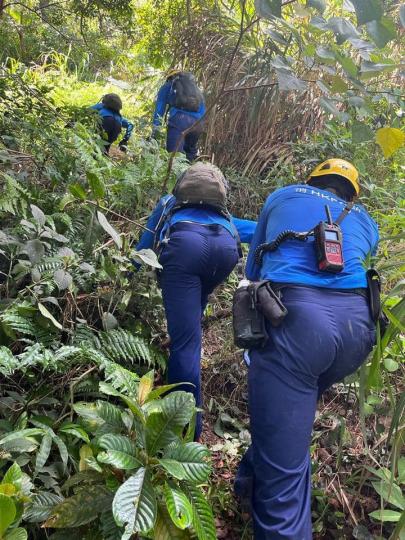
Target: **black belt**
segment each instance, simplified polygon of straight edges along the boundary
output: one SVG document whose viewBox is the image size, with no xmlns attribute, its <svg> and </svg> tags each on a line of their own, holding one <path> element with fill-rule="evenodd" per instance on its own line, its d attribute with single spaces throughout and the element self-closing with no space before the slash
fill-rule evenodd
<svg viewBox="0 0 405 540">
<path fill-rule="evenodd" d="M 356 294 L 362 296 L 368 300 L 368 292 L 367 288 L 357 288 L 345 289 L 329 288 L 319 287 L 308 285 L 300 285 L 292 283 L 279 283 L 271 282 L 271 286 L 274 291 L 278 292 L 284 288 L 291 287 L 297 287 L 312 288 L 319 289 L 323 291 L 327 291 L 343 293 L 350 294 Z"/>
</svg>

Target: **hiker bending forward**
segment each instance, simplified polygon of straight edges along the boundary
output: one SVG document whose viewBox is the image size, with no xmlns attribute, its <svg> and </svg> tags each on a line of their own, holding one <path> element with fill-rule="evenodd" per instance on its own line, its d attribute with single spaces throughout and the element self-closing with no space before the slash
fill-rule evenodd
<svg viewBox="0 0 405 540">
<path fill-rule="evenodd" d="M 111 93 L 103 96 L 100 102 L 90 108 L 98 112 L 100 119 L 100 126 L 102 135 L 105 140 L 105 147 L 104 152 L 108 154 L 112 143 L 116 141 L 120 135 L 122 129 L 125 129 L 125 133 L 123 139 L 118 143 L 119 148 L 122 152 L 126 152 L 128 142 L 131 136 L 134 126 L 131 122 L 121 115 L 122 104 L 122 100 L 117 94 Z"/>
<path fill-rule="evenodd" d="M 356 204 L 341 222 L 343 241 L 344 269 L 337 273 L 319 270 L 313 236 L 303 242 L 296 239 L 284 240 L 275 251 L 265 252 L 260 265 L 255 258 L 255 251 L 260 244 L 273 241 L 284 230 L 309 231 L 321 221 L 326 221 L 325 205 L 329 206 L 334 221 L 359 192 L 358 173 L 352 164 L 340 159 L 330 159 L 315 168 L 306 185 L 291 185 L 277 190 L 268 197 L 261 213 L 248 255 L 246 273 L 249 280 L 270 280 L 274 289 L 279 290 L 288 313 L 279 327 L 273 327 L 266 323 L 269 340 L 263 348 L 251 350 L 248 379 L 250 420 L 252 443 L 239 468 L 234 491 L 252 507 L 255 540 L 308 540 L 312 538 L 311 515 L 311 466 L 309 450 L 317 400 L 326 389 L 358 369 L 370 352 L 375 342 L 375 325 L 369 311 L 366 274 L 363 264 L 369 254 L 376 251 L 378 239 L 377 225 L 362 206 Z"/>
<path fill-rule="evenodd" d="M 197 156 L 197 145 L 203 129 L 202 119 L 206 111 L 203 95 L 196 83 L 194 76 L 190 73 L 177 70 L 172 70 L 167 74 L 166 81 L 158 91 L 153 119 L 152 137 L 156 137 L 167 114 L 167 129 L 166 148 L 168 152 L 184 152 L 187 158 L 191 163 Z"/>
<path fill-rule="evenodd" d="M 238 235 L 242 242 L 250 242 L 257 222 L 230 217 L 226 210 L 227 183 L 221 171 L 215 166 L 198 162 L 187 169 L 177 182 L 172 195 L 166 195 L 159 202 L 147 222 L 148 229 L 155 230 L 155 235 L 145 230 L 136 249 L 153 248 L 157 251 L 162 269 L 159 276 L 170 339 L 170 353 L 168 365 L 168 383 L 190 382 L 195 386 L 185 385 L 184 390 L 194 393 L 197 406 L 202 406 L 200 383 L 200 368 L 202 332 L 201 321 L 210 293 L 229 276 L 239 259 L 238 248 Z M 202 421 L 200 413 L 197 417 L 195 438 L 199 439 L 202 429 Z"/>
</svg>

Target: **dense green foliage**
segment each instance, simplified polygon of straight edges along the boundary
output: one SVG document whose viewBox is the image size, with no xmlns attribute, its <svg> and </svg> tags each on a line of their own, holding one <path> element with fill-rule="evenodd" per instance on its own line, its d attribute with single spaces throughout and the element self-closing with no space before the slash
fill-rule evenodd
<svg viewBox="0 0 405 540">
<path fill-rule="evenodd" d="M 282 185 L 304 179 L 313 165 L 332 156 L 350 159 L 361 172 L 362 201 L 379 224 L 381 239 L 379 254 L 372 262 L 384 275 L 384 308 L 391 324 L 362 370 L 333 393 L 330 403 L 342 403 L 337 414 L 326 404 L 320 417 L 334 426 L 323 432 L 316 426 L 313 445 L 314 531 L 322 538 L 403 538 L 405 462 L 400 453 L 405 438 L 403 254 L 404 226 L 403 100 L 399 64 L 405 12 L 396 2 L 258 0 L 235 2 L 74 0 L 48 3 L 35 0 L 11 3 L 0 2 L 0 411 L 0 539 L 50 538 L 117 539 L 141 538 L 210 540 L 221 536 L 215 529 L 213 513 L 230 521 L 227 538 L 249 538 L 231 495 L 229 480 L 223 487 L 212 473 L 210 453 L 205 446 L 192 442 L 195 407 L 191 395 L 176 390 L 167 396 L 162 382 L 166 361 L 161 299 L 150 271 L 159 264 L 151 251 L 134 255 L 132 247 L 144 226 L 146 216 L 162 192 L 186 166 L 183 155 L 172 160 L 158 142 L 148 140 L 153 97 L 164 70 L 177 64 L 195 71 L 206 93 L 209 110 L 202 151 L 224 167 L 231 184 L 231 211 L 243 217 L 256 218 L 268 193 Z M 224 336 L 219 354 L 206 369 L 221 378 L 220 393 L 205 387 L 216 430 L 223 439 L 221 460 L 228 461 L 241 453 L 247 442 L 244 406 L 238 408 L 227 385 L 244 388 L 245 373 L 230 342 L 229 328 L 214 322 L 214 334 Z M 104 156 L 96 116 L 87 107 L 111 90 L 123 95 L 124 114 L 136 124 L 128 155 L 112 150 L 112 158 Z M 230 304 L 234 276 L 207 309 L 213 319 Z M 359 409 L 358 425 L 348 426 L 343 411 Z M 147 268 L 133 276 L 133 256 Z M 323 464 L 321 451 L 326 447 L 333 458 Z M 358 509 L 356 497 L 372 503 Z M 324 445 L 325 432 L 332 442 Z"/>
</svg>

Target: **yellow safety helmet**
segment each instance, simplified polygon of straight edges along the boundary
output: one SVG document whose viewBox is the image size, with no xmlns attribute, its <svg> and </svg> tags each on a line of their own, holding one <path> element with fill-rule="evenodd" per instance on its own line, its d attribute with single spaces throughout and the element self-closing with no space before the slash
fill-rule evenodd
<svg viewBox="0 0 405 540">
<path fill-rule="evenodd" d="M 342 177 L 348 181 L 355 190 L 356 195 L 359 195 L 360 191 L 360 185 L 358 180 L 359 174 L 356 168 L 349 162 L 345 160 L 336 158 L 332 158 L 325 161 L 316 166 L 309 176 L 307 183 L 310 183 L 311 179 L 315 177 L 319 177 L 329 175 L 336 175 Z"/>
</svg>

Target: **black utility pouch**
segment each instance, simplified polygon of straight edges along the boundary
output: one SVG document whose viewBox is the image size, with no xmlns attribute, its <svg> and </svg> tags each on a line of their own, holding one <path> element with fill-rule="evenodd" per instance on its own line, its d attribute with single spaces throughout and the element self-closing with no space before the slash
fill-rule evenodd
<svg viewBox="0 0 405 540">
<path fill-rule="evenodd" d="M 281 301 L 277 293 L 273 290 L 269 281 L 262 281 L 254 284 L 257 291 L 255 295 L 257 309 L 260 311 L 273 327 L 277 327 L 281 324 L 288 312 L 286 308 Z"/>
<path fill-rule="evenodd" d="M 240 287 L 235 291 L 233 299 L 233 321 L 234 341 L 237 346 L 245 349 L 256 348 L 261 348 L 267 343 L 268 337 L 265 326 L 265 320 L 263 314 L 257 310 L 255 303 L 255 288 L 251 285 Z"/>
<path fill-rule="evenodd" d="M 383 336 L 387 327 L 389 323 L 388 319 L 384 313 L 381 308 L 381 279 L 379 273 L 374 268 L 370 268 L 366 273 L 367 283 L 368 297 L 370 313 L 372 319 L 375 323 L 379 322 L 380 327 L 380 331 L 381 337 Z"/>
</svg>

